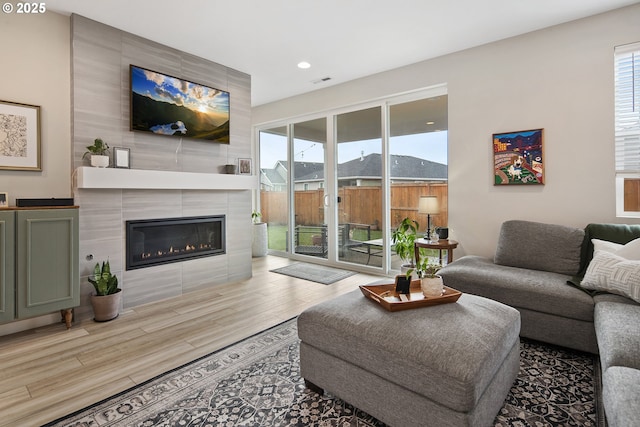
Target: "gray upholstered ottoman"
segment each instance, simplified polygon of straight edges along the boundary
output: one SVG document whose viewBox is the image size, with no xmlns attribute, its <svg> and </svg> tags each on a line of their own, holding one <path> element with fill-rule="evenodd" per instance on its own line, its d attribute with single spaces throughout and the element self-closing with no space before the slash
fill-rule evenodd
<svg viewBox="0 0 640 427">
<path fill-rule="evenodd" d="M 301 374 L 309 386 L 317 391 L 326 390 L 391 426 L 490 426 L 502 406 L 519 370 L 519 342 L 520 316 L 515 309 L 485 298 L 464 294 L 454 303 L 394 312 L 389 312 L 366 298 L 357 290 L 305 310 L 298 318 Z"/>
</svg>

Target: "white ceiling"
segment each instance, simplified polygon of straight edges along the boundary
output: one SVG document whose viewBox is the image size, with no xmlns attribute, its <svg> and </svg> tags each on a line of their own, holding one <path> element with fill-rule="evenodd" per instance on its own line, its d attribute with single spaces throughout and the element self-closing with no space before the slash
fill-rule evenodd
<svg viewBox="0 0 640 427">
<path fill-rule="evenodd" d="M 635 0 L 272 0 L 46 0 L 46 9 L 65 14 L 75 13 L 117 28 L 241 71 L 252 76 L 252 106 L 259 105 L 453 52 L 636 3 Z M 301 61 L 308 61 L 312 67 L 303 71 L 295 66 Z M 313 82 L 329 76 L 329 81 L 318 83 Z"/>
</svg>

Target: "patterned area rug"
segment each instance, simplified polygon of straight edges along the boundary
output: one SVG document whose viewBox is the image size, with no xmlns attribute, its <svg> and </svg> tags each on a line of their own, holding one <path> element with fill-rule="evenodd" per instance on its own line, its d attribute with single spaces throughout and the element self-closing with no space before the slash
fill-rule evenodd
<svg viewBox="0 0 640 427">
<path fill-rule="evenodd" d="M 322 396 L 306 389 L 299 373 L 299 347 L 295 318 L 224 349 L 204 357 L 90 407 L 48 424 L 47 426 L 255 426 L 385 426 L 381 422 L 328 393 Z M 588 354 L 544 345 L 536 342 L 522 341 L 520 373 L 495 421 L 495 426 L 537 427 L 542 426 L 599 426 L 596 398 L 597 358 Z"/>
<path fill-rule="evenodd" d="M 277 273 L 311 281 L 328 285 L 356 274 L 355 272 L 351 271 L 338 269 L 314 264 L 304 263 L 295 263 L 290 265 L 269 271 Z"/>
</svg>

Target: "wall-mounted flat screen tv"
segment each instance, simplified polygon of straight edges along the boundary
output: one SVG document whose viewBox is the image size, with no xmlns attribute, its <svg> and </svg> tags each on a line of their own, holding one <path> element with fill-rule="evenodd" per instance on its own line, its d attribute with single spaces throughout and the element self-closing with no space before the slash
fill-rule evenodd
<svg viewBox="0 0 640 427">
<path fill-rule="evenodd" d="M 155 134 L 194 138 L 228 144 L 230 140 L 230 97 L 228 92 L 198 84 L 171 76 L 136 66 L 130 64 L 131 106 L 131 116 L 130 127 L 132 131 L 139 131 L 150 132 Z"/>
</svg>

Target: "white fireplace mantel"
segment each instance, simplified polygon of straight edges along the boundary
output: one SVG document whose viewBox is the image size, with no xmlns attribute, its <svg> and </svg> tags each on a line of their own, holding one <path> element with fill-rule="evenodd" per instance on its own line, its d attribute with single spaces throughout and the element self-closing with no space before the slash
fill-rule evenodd
<svg viewBox="0 0 640 427">
<path fill-rule="evenodd" d="M 253 190 L 259 188 L 258 176 L 252 175 L 239 175 L 150 170 L 109 168 L 79 167 L 75 173 L 75 187 L 81 189 L 147 189 L 170 190 L 182 189 L 187 190 Z"/>
</svg>

